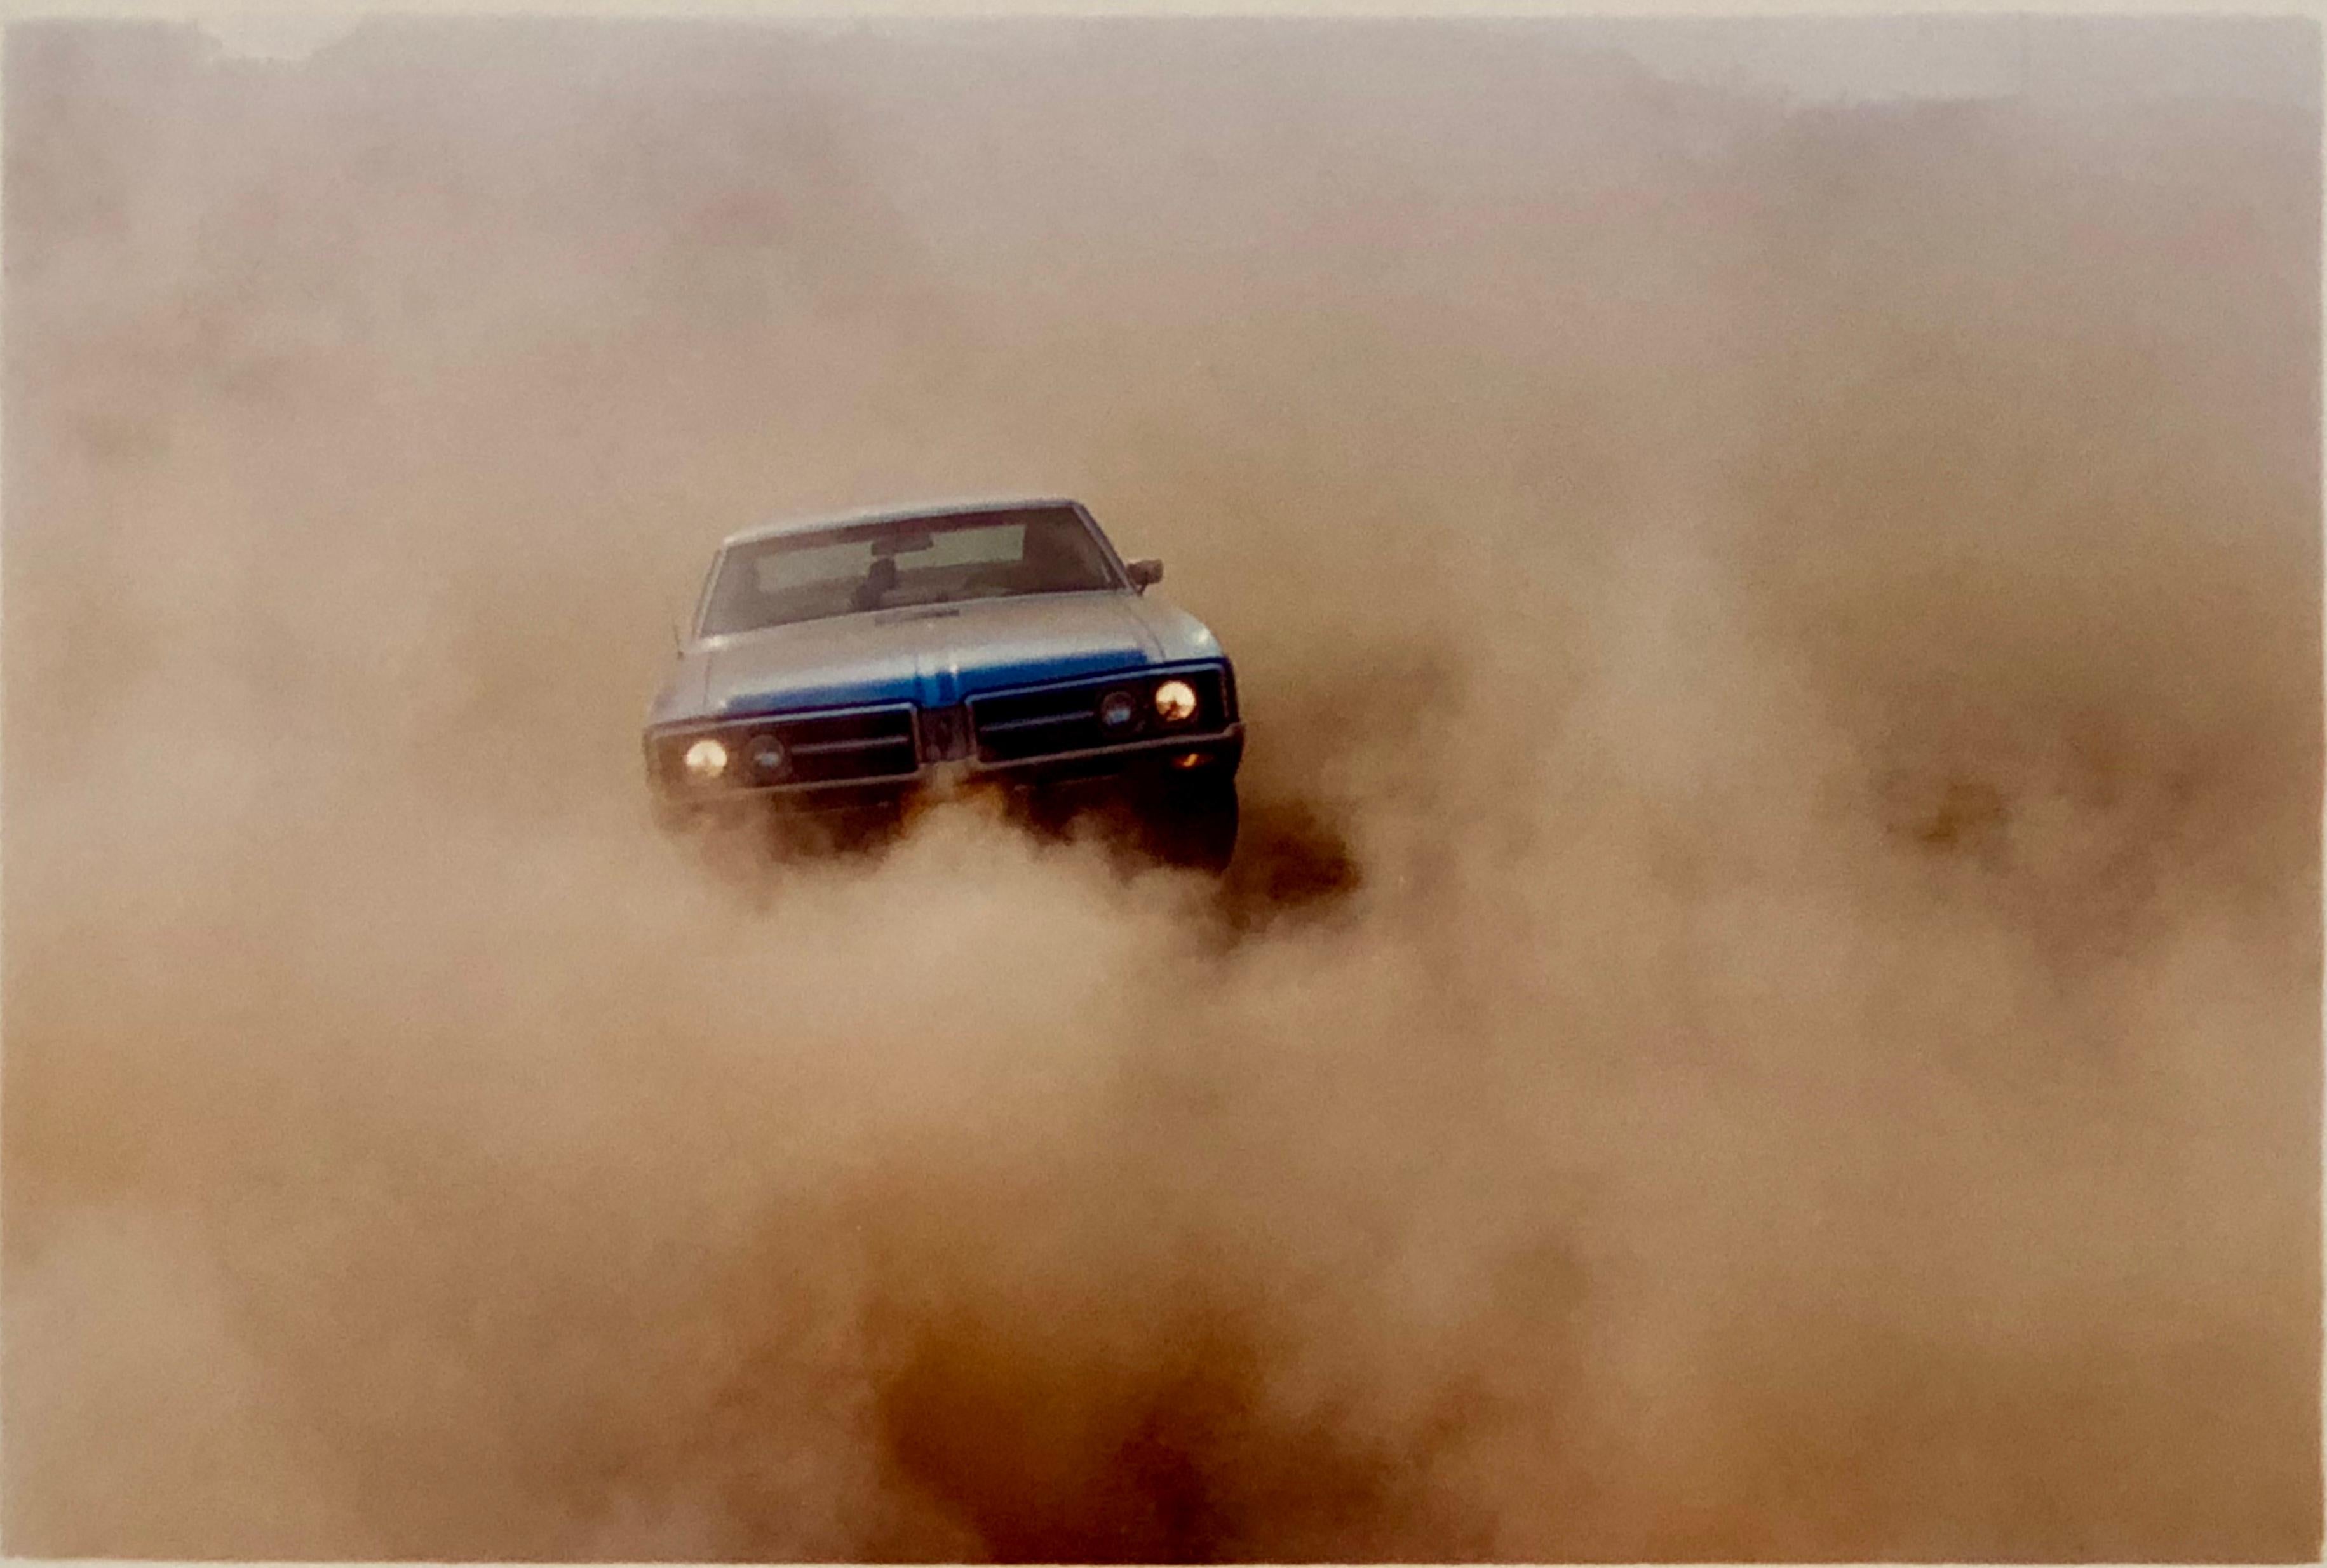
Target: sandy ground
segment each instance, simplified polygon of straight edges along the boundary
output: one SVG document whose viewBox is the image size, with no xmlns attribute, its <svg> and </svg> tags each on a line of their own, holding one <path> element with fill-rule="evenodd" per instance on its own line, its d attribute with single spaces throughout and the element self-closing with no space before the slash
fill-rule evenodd
<svg viewBox="0 0 2327 1568">
<path fill-rule="evenodd" d="M 2315 115 L 2225 98 L 1825 106 L 1663 80 L 1546 28 L 376 26 L 295 64 L 210 58 L 184 30 L 14 24 L 5 38 L 5 1520 L 12 1553 L 332 1557 L 2314 1557 L 2319 1548 L 2319 167 Z M 771 513 L 1016 489 L 1079 494 L 1236 652 L 1251 725 L 1248 838 L 1222 890 L 936 812 L 885 858 L 722 877 L 648 827 L 635 730 L 711 542 Z"/>
</svg>

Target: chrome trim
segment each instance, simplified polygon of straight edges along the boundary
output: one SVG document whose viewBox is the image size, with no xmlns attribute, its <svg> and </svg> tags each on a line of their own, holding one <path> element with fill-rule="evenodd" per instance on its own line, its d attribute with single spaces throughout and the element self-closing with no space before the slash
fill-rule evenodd
<svg viewBox="0 0 2327 1568">
<path fill-rule="evenodd" d="M 903 713 L 909 721 L 903 735 L 799 744 L 782 742 L 788 754 L 806 756 L 844 752 L 867 752 L 910 748 L 913 769 L 840 779 L 773 784 L 747 783 L 724 774 L 711 783 L 672 783 L 658 778 L 655 786 L 666 800 L 676 806 L 695 807 L 754 795 L 801 793 L 829 789 L 913 788 L 924 778 L 919 709 L 910 701 L 726 716 L 681 722 L 649 729 L 642 737 L 650 753 L 659 745 L 707 733 L 745 739 L 757 728 Z"/>
<path fill-rule="evenodd" d="M 912 747 L 918 757 L 919 750 L 914 736 L 908 734 L 865 740 L 838 741 L 784 745 L 786 752 L 797 755 L 816 755 L 855 751 L 867 751 L 901 747 Z"/>
<path fill-rule="evenodd" d="M 645 733 L 648 739 L 654 740 L 761 723 L 780 723 L 854 717 L 902 710 L 916 720 L 912 728 L 918 741 L 917 705 L 908 701 L 895 701 L 871 705 L 735 714 L 686 720 L 650 728 Z"/>
<path fill-rule="evenodd" d="M 713 807 L 724 802 L 766 795 L 810 793 L 823 790 L 907 791 L 921 788 L 928 770 L 918 765 L 914 772 L 818 782 L 735 785 L 676 791 L 665 798 L 674 806 Z"/>
<path fill-rule="evenodd" d="M 671 789 L 666 798 L 675 806 L 705 806 L 756 796 L 802 794 L 836 790 L 910 790 L 924 786 L 940 768 L 954 767 L 973 777 L 1034 770 L 1055 765 L 1190 747 L 1210 747 L 1243 739 L 1244 726 L 1239 719 L 1220 729 L 1152 735 L 1117 744 L 988 763 L 979 758 L 975 711 L 967 712 L 968 755 L 949 763 L 925 761 L 924 711 L 911 701 L 682 721 L 647 731 L 650 743 L 768 723 L 845 718 L 902 711 L 909 717 L 909 735 L 786 747 L 796 754 L 911 748 L 915 765 L 911 770 L 835 780 L 765 784 L 724 783 Z M 1081 677 L 984 692 L 951 706 L 970 711 L 977 701 L 1079 684 L 1104 685 L 1110 676 Z M 1124 675 L 1150 679 L 1182 670 L 1223 668 L 1225 660 L 1210 659 L 1141 668 Z M 1086 719 L 1089 713 L 1005 722 L 1016 727 Z"/>
<path fill-rule="evenodd" d="M 969 763 L 972 773 L 995 773 L 1041 768 L 1054 764 L 1193 746 L 1204 746 L 1243 738 L 1243 726 L 1238 721 L 1219 730 L 1184 733 L 1109 746 L 1061 752 L 1047 753 L 1035 757 L 1000 762 L 984 762 L 972 754 Z"/>
<path fill-rule="evenodd" d="M 1219 698 L 1224 711 L 1232 711 L 1230 663 L 1223 657 L 1135 667 L 1121 670 L 1076 676 L 980 692 L 963 700 L 970 729 L 970 760 L 979 770 L 997 771 L 1057 761 L 1071 761 L 1193 741 L 1216 740 L 1241 733 L 1241 720 L 1230 719 L 1222 730 L 1182 730 L 1163 736 L 1111 745 L 993 762 L 979 761 L 986 734 L 1005 734 L 1048 725 L 1096 720 L 1105 687 L 1117 684 L 1152 687 L 1174 677 L 1201 672 L 1216 672 L 1220 678 Z M 981 703 L 1085 686 L 1092 689 L 1095 699 L 1090 709 L 980 724 L 977 711 Z"/>
<path fill-rule="evenodd" d="M 1199 670 L 1226 670 L 1229 662 L 1220 656 L 1208 658 L 1123 667 L 1118 669 L 1057 677 L 1042 681 L 978 691 L 964 699 L 969 704 L 1081 685 L 1098 686 L 1115 681 L 1131 682 L 1168 678 L 1172 676 Z"/>
<path fill-rule="evenodd" d="M 1095 704 L 1092 709 L 999 722 L 975 727 L 978 734 L 1016 732 L 1059 724 L 1083 722 L 1097 717 L 1098 710 Z"/>
</svg>

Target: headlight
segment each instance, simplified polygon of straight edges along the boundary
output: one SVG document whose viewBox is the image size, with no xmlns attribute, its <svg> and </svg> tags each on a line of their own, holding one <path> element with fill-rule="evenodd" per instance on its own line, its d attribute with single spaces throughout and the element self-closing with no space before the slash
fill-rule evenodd
<svg viewBox="0 0 2327 1568">
<path fill-rule="evenodd" d="M 1193 716 L 1198 707 L 1198 696 L 1192 686 L 1183 680 L 1173 679 L 1163 682 L 1154 690 L 1153 697 L 1154 706 L 1159 717 L 1167 723 L 1182 723 Z"/>
<path fill-rule="evenodd" d="M 698 781 L 709 781 L 724 772 L 728 761 L 728 752 L 723 743 L 715 739 L 706 738 L 697 741 L 688 747 L 683 757 L 684 767 L 689 777 Z"/>
</svg>

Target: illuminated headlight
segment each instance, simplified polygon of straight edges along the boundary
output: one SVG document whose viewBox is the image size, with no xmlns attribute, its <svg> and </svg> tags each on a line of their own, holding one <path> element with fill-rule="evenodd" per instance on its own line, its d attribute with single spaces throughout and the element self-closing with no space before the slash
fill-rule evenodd
<svg viewBox="0 0 2327 1568">
<path fill-rule="evenodd" d="M 1192 686 L 1183 680 L 1173 679 L 1163 682 L 1154 689 L 1153 699 L 1157 714 L 1164 723 L 1175 723 L 1184 722 L 1193 716 L 1198 707 L 1198 696 Z"/>
<path fill-rule="evenodd" d="M 706 738 L 696 742 L 684 752 L 683 764 L 687 775 L 695 780 L 706 782 L 720 776 L 728 765 L 728 752 L 724 744 L 715 739 Z"/>
</svg>

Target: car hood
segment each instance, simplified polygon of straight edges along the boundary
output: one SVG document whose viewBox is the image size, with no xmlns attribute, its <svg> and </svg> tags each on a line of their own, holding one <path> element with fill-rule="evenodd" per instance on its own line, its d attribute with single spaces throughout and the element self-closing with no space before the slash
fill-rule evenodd
<svg viewBox="0 0 2327 1568">
<path fill-rule="evenodd" d="M 984 691 L 1220 655 L 1219 644 L 1201 622 L 1157 596 L 1103 592 L 983 600 L 839 616 L 706 640 L 688 649 L 655 705 L 650 723 L 906 701 L 943 707 Z"/>
</svg>

